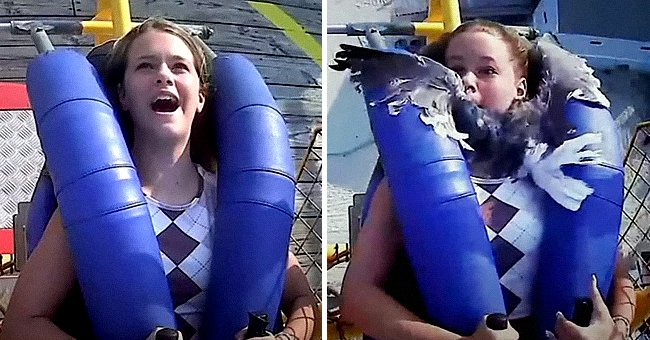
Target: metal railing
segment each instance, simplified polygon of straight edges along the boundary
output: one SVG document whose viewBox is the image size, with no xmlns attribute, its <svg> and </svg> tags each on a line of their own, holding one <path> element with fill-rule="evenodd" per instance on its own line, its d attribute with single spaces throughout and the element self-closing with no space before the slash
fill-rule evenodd
<svg viewBox="0 0 650 340">
<path fill-rule="evenodd" d="M 322 297 L 322 217 L 322 128 L 317 127 L 314 131 L 308 147 L 301 162 L 296 175 L 296 209 L 291 240 L 291 249 L 298 258 L 307 277 L 311 288 L 317 300 L 321 303 Z"/>
<path fill-rule="evenodd" d="M 634 339 L 647 339 L 650 332 L 650 203 L 650 121 L 638 125 L 629 146 L 625 159 L 625 172 L 623 213 L 620 234 L 620 246 L 623 252 L 632 257 L 633 265 L 629 273 L 635 288 L 637 299 L 637 306 L 632 326 Z"/>
</svg>

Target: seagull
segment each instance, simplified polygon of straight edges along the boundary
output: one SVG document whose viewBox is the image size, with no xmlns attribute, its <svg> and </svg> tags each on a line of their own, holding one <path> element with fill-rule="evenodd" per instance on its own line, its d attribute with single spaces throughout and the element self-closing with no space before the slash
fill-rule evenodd
<svg viewBox="0 0 650 340">
<path fill-rule="evenodd" d="M 368 105 L 388 105 L 390 115 L 399 115 L 402 108 L 410 104 L 421 109 L 420 119 L 425 124 L 430 125 L 437 134 L 457 140 L 464 149 L 469 164 L 480 163 L 483 171 L 493 178 L 509 177 L 514 180 L 529 176 L 537 186 L 544 190 L 561 205 L 572 211 L 579 209 L 581 202 L 594 191 L 585 182 L 564 175 L 560 167 L 569 164 L 591 164 L 601 160 L 600 145 L 602 138 L 597 132 L 577 136 L 574 129 L 564 116 L 564 105 L 568 99 L 573 98 L 595 102 L 608 108 L 609 102 L 599 89 L 600 83 L 584 60 L 562 49 L 553 42 L 551 37 L 544 36 L 535 43 L 534 53 L 539 56 L 538 68 L 539 82 L 535 96 L 527 100 L 515 103 L 505 112 L 496 112 L 481 107 L 472 102 L 466 94 L 462 80 L 456 72 L 429 58 L 400 50 L 382 50 L 343 44 L 335 57 L 335 64 L 329 66 L 336 71 L 351 70 L 350 78 L 358 90 L 382 88 L 382 96 L 368 99 Z"/>
</svg>

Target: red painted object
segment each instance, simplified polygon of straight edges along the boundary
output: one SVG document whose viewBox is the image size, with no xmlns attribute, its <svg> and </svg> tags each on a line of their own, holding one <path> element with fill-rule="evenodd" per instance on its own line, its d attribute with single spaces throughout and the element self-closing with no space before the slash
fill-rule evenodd
<svg viewBox="0 0 650 340">
<path fill-rule="evenodd" d="M 0 229 L 0 254 L 15 254 L 14 243 L 14 236 L 13 229 L 9 228 Z"/>
<path fill-rule="evenodd" d="M 15 110 L 30 109 L 31 107 L 28 97 L 27 92 L 26 85 L 21 83 L 0 82 L 0 110 Z"/>
</svg>

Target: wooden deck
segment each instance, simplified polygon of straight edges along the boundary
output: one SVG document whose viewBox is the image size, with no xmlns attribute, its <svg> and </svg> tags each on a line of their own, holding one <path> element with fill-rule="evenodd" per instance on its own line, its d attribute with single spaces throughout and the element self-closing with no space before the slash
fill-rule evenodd
<svg viewBox="0 0 650 340">
<path fill-rule="evenodd" d="M 297 171 L 307 154 L 314 131 L 321 123 L 321 67 L 299 46 L 286 35 L 283 30 L 275 25 L 245 1 L 215 0 L 131 0 L 131 10 L 132 20 L 138 22 L 150 16 L 162 16 L 180 23 L 208 26 L 214 30 L 213 36 L 205 42 L 216 52 L 232 52 L 241 53 L 252 61 L 261 73 L 282 110 L 289 129 L 290 141 Z M 0 1 L 0 23 L 16 20 L 46 19 L 73 20 L 88 20 L 95 15 L 96 0 L 54 0 L 46 1 L 24 0 Z M 308 232 L 315 227 L 318 238 L 322 235 L 320 217 L 321 198 L 320 183 L 313 189 L 312 179 L 301 176 L 298 185 L 300 191 L 309 192 L 311 187 L 311 200 L 318 205 L 306 204 L 303 195 L 296 193 L 296 209 L 303 207 L 304 222 L 296 222 L 293 237 L 296 241 L 293 248 L 298 251 L 299 258 L 305 269 L 312 265 L 312 259 L 321 260 L 321 242 Z M 29 37 L 0 33 L 0 81 L 24 82 L 27 64 L 38 53 Z M 316 41 L 321 41 L 321 0 L 261 0 L 260 2 L 277 5 L 303 27 Z M 85 53 L 93 47 L 92 36 L 50 36 L 55 48 L 70 48 Z M 320 272 L 312 268 L 308 274 L 312 287 L 320 289 Z M 305 166 L 317 173 L 321 165 L 320 158 L 312 156 Z M 320 139 L 311 147 L 318 155 L 322 155 Z M 314 227 L 304 228 L 305 220 Z M 0 221 L 4 227 L 6 221 Z M 303 242 L 305 247 L 298 247 Z"/>
</svg>

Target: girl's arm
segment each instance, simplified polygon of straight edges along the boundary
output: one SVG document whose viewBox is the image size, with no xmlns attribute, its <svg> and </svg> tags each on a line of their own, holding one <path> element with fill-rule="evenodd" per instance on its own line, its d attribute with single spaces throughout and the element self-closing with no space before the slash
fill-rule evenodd
<svg viewBox="0 0 650 340">
<path fill-rule="evenodd" d="M 463 337 L 446 330 L 426 323 L 385 293 L 383 287 L 390 269 L 395 260 L 396 253 L 403 242 L 394 211 L 390 190 L 384 178 L 378 186 L 371 203 L 368 218 L 359 234 L 343 284 L 341 312 L 343 318 L 353 323 L 369 335 L 378 339 L 459 339 Z M 487 329 L 484 322 L 470 338 L 483 339 L 517 339 L 518 335 L 511 327 L 503 331 L 494 331 Z"/>
<path fill-rule="evenodd" d="M 276 339 L 287 339 L 292 340 L 296 339 L 303 340 L 311 339 L 315 327 L 320 327 L 320 317 L 315 299 L 310 288 L 306 277 L 297 259 L 293 253 L 289 252 L 287 268 L 287 275 L 281 303 L 283 312 L 288 316 L 287 322 L 285 327 L 281 333 L 275 336 Z"/>
<path fill-rule="evenodd" d="M 315 327 L 320 327 L 320 316 L 318 312 L 319 308 L 313 295 L 306 277 L 302 270 L 298 261 L 294 254 L 289 252 L 287 264 L 287 271 L 281 303 L 281 309 L 287 317 L 287 321 L 283 330 L 277 334 L 250 338 L 250 340 L 269 340 L 273 339 L 282 340 L 304 340 L 311 339 Z M 244 328 L 235 335 L 235 340 L 239 340 L 244 339 L 247 329 L 248 328 Z"/>
<path fill-rule="evenodd" d="M 73 267 L 71 254 L 60 213 L 57 209 L 52 216 L 41 241 L 30 257 L 21 273 L 14 289 L 0 335 L 2 339 L 73 339 L 55 326 L 52 320 L 56 312 L 74 283 L 75 276 Z"/>
<path fill-rule="evenodd" d="M 630 268 L 630 259 L 626 257 L 619 257 L 617 264 L 613 287 L 613 299 L 611 309 L 611 315 L 614 321 L 616 332 L 621 336 L 625 336 L 622 338 L 627 338 L 629 330 L 630 323 L 634 318 L 634 314 L 636 306 L 636 295 L 633 284 L 629 277 L 628 273 Z"/>
</svg>

